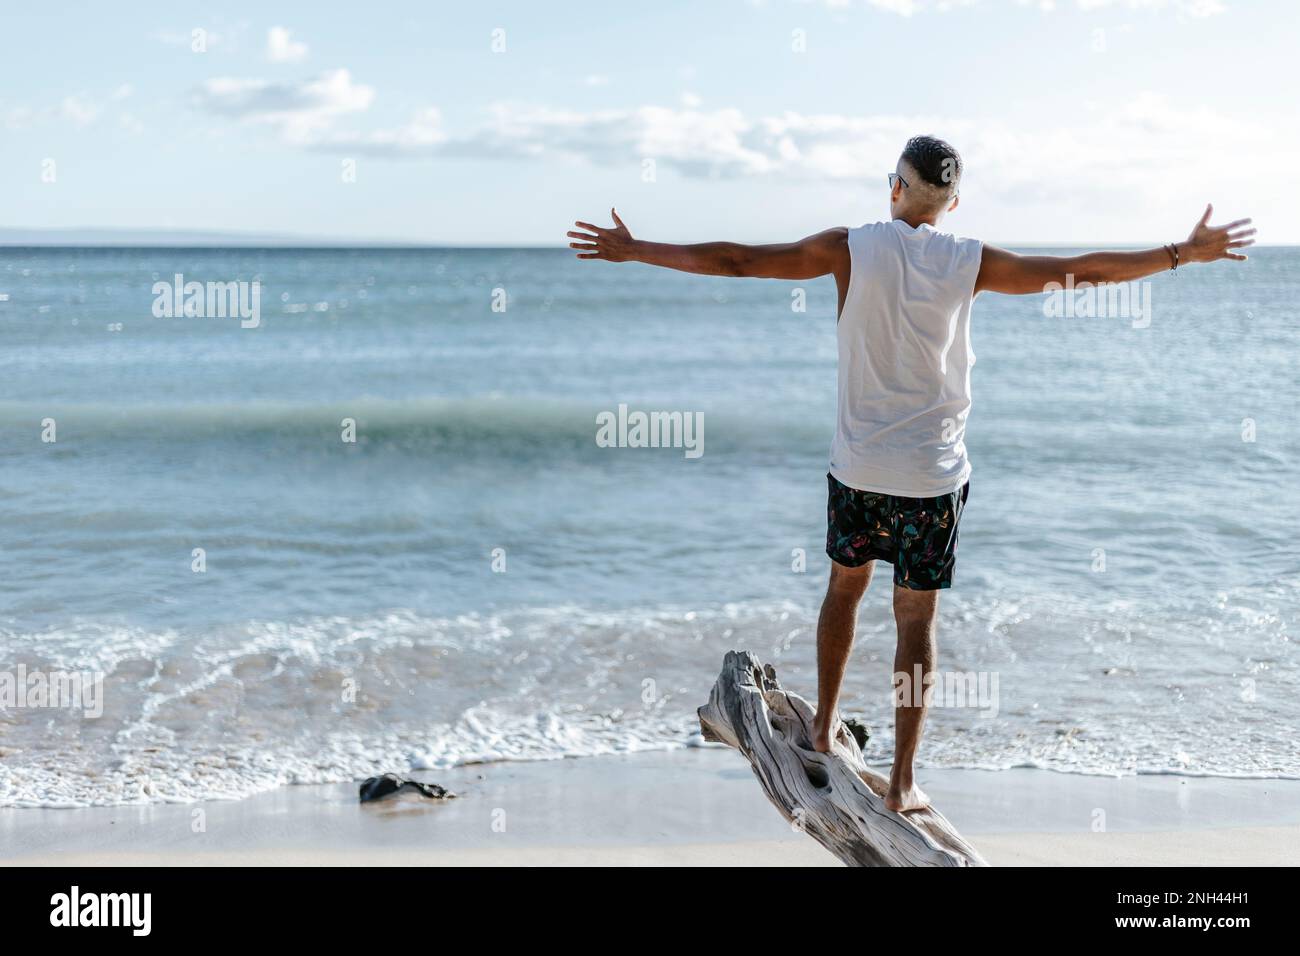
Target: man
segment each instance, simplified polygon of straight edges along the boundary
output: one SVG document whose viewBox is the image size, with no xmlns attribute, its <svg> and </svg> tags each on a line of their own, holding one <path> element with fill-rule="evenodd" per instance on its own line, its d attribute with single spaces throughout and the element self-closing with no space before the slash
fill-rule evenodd
<svg viewBox="0 0 1300 956">
<path fill-rule="evenodd" d="M 817 632 L 818 702 L 812 746 L 825 753 L 842 730 L 836 723 L 839 691 L 854 638 L 857 610 L 877 559 L 892 563 L 897 644 L 894 663 L 896 749 L 885 804 L 894 811 L 916 810 L 929 802 L 913 779 L 913 762 L 926 716 L 924 689 L 936 665 L 937 594 L 951 583 L 970 470 L 963 438 L 971 400 L 969 319 L 973 298 L 982 291 L 1016 294 L 1040 292 L 1071 277 L 1076 286 L 1130 281 L 1197 262 L 1248 258 L 1235 250 L 1253 244 L 1249 218 L 1211 228 L 1209 205 L 1186 241 L 1141 251 L 1088 253 L 1076 256 L 1024 256 L 937 230 L 945 215 L 958 207 L 963 162 L 955 149 L 942 140 L 922 135 L 910 140 L 889 177 L 891 221 L 831 229 L 792 243 L 753 246 L 722 242 L 676 245 L 635 240 L 614 210 L 612 229 L 581 222 L 568 235 L 580 258 L 640 262 L 700 274 L 803 280 L 833 274 L 838 289 L 838 416 L 830 463 L 827 552 L 832 561 L 829 587 L 821 609 Z M 919 671 L 923 687 L 907 686 Z"/>
</svg>

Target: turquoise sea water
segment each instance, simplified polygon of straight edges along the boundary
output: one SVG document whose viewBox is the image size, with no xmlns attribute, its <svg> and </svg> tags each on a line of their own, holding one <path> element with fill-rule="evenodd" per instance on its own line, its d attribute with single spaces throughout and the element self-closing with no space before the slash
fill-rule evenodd
<svg viewBox="0 0 1300 956">
<path fill-rule="evenodd" d="M 271 786 L 483 759 L 526 759 L 683 745 L 726 649 L 743 646 L 774 662 L 788 687 L 814 694 L 813 630 L 824 577 L 825 477 L 835 398 L 834 285 L 693 277 L 632 265 L 579 262 L 560 250 L 0 249 L 0 667 L 103 673 L 104 716 L 17 707 L 0 712 L 0 805 L 68 805 L 243 795 Z M 1044 766 L 1067 771 L 1300 775 L 1300 662 L 1294 640 L 1300 616 L 1300 456 L 1297 452 L 1300 249 L 1262 249 L 1244 265 L 1216 264 L 1151 279 L 1149 328 L 1122 318 L 1046 318 L 1041 297 L 980 296 L 973 311 L 974 403 L 967 438 L 974 469 L 954 588 L 941 601 L 941 667 L 998 676 L 997 711 L 942 707 L 931 716 L 921 761 L 932 766 Z M 874 758 L 890 747 L 888 574 L 879 573 L 865 606 L 844 704 L 874 727 Z M 619 407 L 703 414 L 704 455 L 692 460 L 679 449 L 599 448 L 595 416 Z M 194 281 L 260 281 L 259 327 L 228 318 L 155 318 L 153 284 L 179 273 Z M 806 290 L 807 311 L 792 311 L 792 290 Z M 356 443 L 342 441 L 344 419 L 356 422 Z"/>
</svg>

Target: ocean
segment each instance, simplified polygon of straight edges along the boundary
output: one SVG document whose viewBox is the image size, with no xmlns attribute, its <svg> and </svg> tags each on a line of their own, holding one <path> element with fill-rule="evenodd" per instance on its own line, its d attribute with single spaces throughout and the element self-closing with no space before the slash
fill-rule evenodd
<svg viewBox="0 0 1300 956">
<path fill-rule="evenodd" d="M 533 249 L 364 249 L 11 248 L 0 250 L 0 705 L 0 806 L 74 806 L 238 798 L 279 786 L 497 760 L 536 760 L 688 746 L 725 650 L 746 647 L 774 665 L 787 688 L 815 696 L 815 621 L 825 580 L 825 476 L 836 392 L 834 283 L 696 277 Z M 918 762 L 924 767 L 1037 768 L 1083 773 L 1299 777 L 1300 455 L 1297 451 L 1300 249 L 1261 248 L 1246 263 L 1191 267 L 1148 280 L 1139 317 L 1046 314 L 1044 297 L 979 296 L 972 317 L 974 403 L 966 438 L 974 470 L 953 589 L 940 600 L 940 669 L 985 678 L 996 698 L 932 711 Z M 890 574 L 880 567 L 864 605 L 842 706 L 872 727 L 868 759 L 886 764 L 892 749 Z M 259 283 L 259 317 L 159 316 L 157 285 L 183 281 Z M 698 450 L 597 442 L 598 420 L 624 412 L 675 412 L 700 425 Z M 2 691 L 22 675 L 83 674 L 98 690 L 97 715 Z"/>
</svg>

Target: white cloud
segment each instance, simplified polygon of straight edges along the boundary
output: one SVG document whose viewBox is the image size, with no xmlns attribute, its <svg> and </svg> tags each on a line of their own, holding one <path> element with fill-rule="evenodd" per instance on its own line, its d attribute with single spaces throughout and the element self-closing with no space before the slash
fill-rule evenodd
<svg viewBox="0 0 1300 956">
<path fill-rule="evenodd" d="M 1176 209 L 1217 197 L 1246 209 L 1263 209 L 1269 190 L 1241 182 L 1243 143 L 1250 155 L 1300 155 L 1300 136 L 1284 117 L 1248 118 L 1175 105 L 1161 93 L 1138 93 L 1120 107 L 1095 103 L 1055 126 L 1024 127 L 996 120 L 917 115 L 854 116 L 792 113 L 750 117 L 738 109 L 703 110 L 652 106 L 584 112 L 498 103 L 481 126 L 467 130 L 447 130 L 436 110 L 427 110 L 400 127 L 352 133 L 322 124 L 300 140 L 299 146 L 348 155 L 364 154 L 393 159 L 422 157 L 577 162 L 638 174 L 644 159 L 653 158 L 663 174 L 714 181 L 764 178 L 776 185 L 826 187 L 842 198 L 845 188 L 884 188 L 884 180 L 909 136 L 927 132 L 950 139 L 962 152 L 968 166 L 962 190 L 978 209 L 999 209 L 1005 221 L 1023 221 L 1015 238 L 1028 238 L 1045 207 L 1090 223 L 1093 211 L 1121 201 L 1133 215 L 1129 228 L 1137 230 Z"/>
<path fill-rule="evenodd" d="M 1141 10 L 1162 11 L 1168 9 L 1178 14 L 1196 18 L 1202 18 L 1226 12 L 1226 5 L 1220 0 L 1076 0 L 1076 5 L 1084 11 L 1119 6 L 1132 10 Z"/>
<path fill-rule="evenodd" d="M 292 63 L 302 61 L 308 54 L 308 48 L 305 43 L 293 40 L 290 31 L 286 28 L 278 26 L 269 28 L 267 36 L 266 56 L 269 61 L 275 63 Z"/>
<path fill-rule="evenodd" d="M 678 108 L 655 106 L 585 112 L 534 106 L 495 105 L 486 124 L 462 135 L 450 135 L 437 123 L 417 123 L 393 130 L 348 135 L 322 130 L 308 145 L 329 150 L 346 144 L 365 143 L 375 152 L 389 151 L 394 157 L 419 152 L 474 158 L 579 158 L 600 166 L 637 165 L 647 157 L 686 176 L 719 179 L 772 175 L 819 180 L 851 180 L 891 169 L 900 147 L 909 135 L 929 128 L 967 129 L 971 122 L 943 123 L 937 118 L 784 114 L 750 119 L 737 109 L 700 110 L 696 104 Z"/>
<path fill-rule="evenodd" d="M 61 102 L 59 112 L 62 117 L 71 121 L 78 126 L 84 126 L 94 121 L 99 114 L 99 109 L 87 100 L 79 96 L 74 95 L 65 97 Z"/>
<path fill-rule="evenodd" d="M 918 5 L 916 0 L 867 0 L 871 6 L 904 16 L 911 16 L 916 10 Z M 842 6 L 847 5 L 843 0 L 827 0 L 833 6 Z"/>
<path fill-rule="evenodd" d="M 348 70 L 337 68 L 308 81 L 290 82 L 273 82 L 257 79 L 221 77 L 208 80 L 193 93 L 192 102 L 198 108 L 229 118 L 272 126 L 289 142 L 309 145 L 319 134 L 330 129 L 339 115 L 368 110 L 374 98 L 374 88 L 354 83 Z"/>
<path fill-rule="evenodd" d="M 604 110 L 587 113 L 541 107 L 496 106 L 491 109 L 489 122 L 469 135 L 447 139 L 438 147 L 447 154 L 498 157 L 580 156 L 602 166 L 637 161 L 649 157 L 691 176 L 740 176 L 773 172 L 778 166 L 763 147 L 757 127 L 735 108 L 709 112 L 653 106 L 624 110 Z"/>
<path fill-rule="evenodd" d="M 434 107 L 417 112 L 406 124 L 399 127 L 368 132 L 338 131 L 323 131 L 317 134 L 310 144 L 313 148 L 390 157 L 428 152 L 443 145 L 448 139 L 442 128 L 441 112 Z"/>
<path fill-rule="evenodd" d="M 661 170 L 688 178 L 718 180 L 766 177 L 789 183 L 874 184 L 892 170 L 906 138 L 922 132 L 943 136 L 959 147 L 967 163 L 966 185 L 1012 205 L 1062 201 L 1083 205 L 1101 198 L 1141 194 L 1144 201 L 1181 200 L 1231 176 L 1241 165 L 1241 144 L 1250 143 L 1252 154 L 1293 155 L 1300 153 L 1300 138 L 1286 117 L 1245 117 L 1175 104 L 1161 93 L 1137 93 L 1121 105 L 1087 104 L 1057 124 L 1026 127 L 995 119 L 933 115 L 848 115 L 787 112 L 753 116 L 734 108 L 704 109 L 695 98 L 678 107 L 652 106 L 585 111 L 512 103 L 495 104 L 477 127 L 449 131 L 437 109 L 424 109 L 397 127 L 353 129 L 345 120 L 370 108 L 375 91 L 355 83 L 345 69 L 306 82 L 284 83 L 228 78 L 209 80 L 195 95 L 196 104 L 214 114 L 273 127 L 287 143 L 313 150 L 394 158 L 428 157 L 575 162 L 638 171 L 645 159 L 653 159 Z"/>
<path fill-rule="evenodd" d="M 1225 0 L 1073 0 L 1073 6 L 1085 12 L 1115 6 L 1121 6 L 1130 10 L 1171 11 L 1181 16 L 1200 18 L 1226 12 Z M 919 13 L 932 11 L 941 13 L 978 4 L 981 0 L 861 0 L 864 6 L 907 17 Z M 1070 3 L 1066 0 L 1015 0 L 1018 5 L 1024 7 L 1035 7 L 1045 13 L 1051 13 Z M 819 0 L 823 5 L 835 9 L 849 8 L 855 5 L 853 0 Z"/>
<path fill-rule="evenodd" d="M 34 107 L 25 105 L 14 106 L 0 112 L 3 125 L 10 129 L 25 129 L 45 124 L 63 121 L 79 128 L 86 127 L 98 121 L 114 108 L 113 104 L 122 104 L 135 92 L 130 84 L 123 84 L 109 91 L 93 95 L 84 91 L 63 96 L 57 103 Z M 123 128 L 135 129 L 139 121 L 127 113 L 119 113 L 118 117 Z"/>
</svg>

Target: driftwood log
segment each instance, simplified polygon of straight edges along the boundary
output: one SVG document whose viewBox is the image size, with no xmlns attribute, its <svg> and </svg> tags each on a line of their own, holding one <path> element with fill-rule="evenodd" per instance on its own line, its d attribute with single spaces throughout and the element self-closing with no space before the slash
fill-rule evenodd
<svg viewBox="0 0 1300 956">
<path fill-rule="evenodd" d="M 933 808 L 899 814 L 886 808 L 884 800 L 889 781 L 866 765 L 855 739 L 841 726 L 829 754 L 814 751 L 811 742 L 814 709 L 806 700 L 781 688 L 773 668 L 763 664 L 750 652 L 728 651 L 708 703 L 697 711 L 704 738 L 733 746 L 747 758 L 767 797 L 791 823 L 811 836 L 849 866 L 988 866 L 978 852 Z"/>
</svg>

